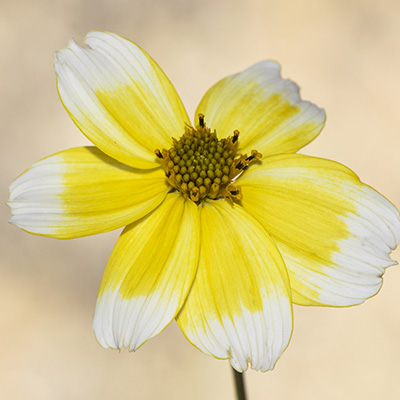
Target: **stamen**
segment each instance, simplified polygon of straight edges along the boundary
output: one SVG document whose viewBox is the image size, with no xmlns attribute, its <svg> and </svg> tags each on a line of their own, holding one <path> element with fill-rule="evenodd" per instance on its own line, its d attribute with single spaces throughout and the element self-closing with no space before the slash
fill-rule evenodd
<svg viewBox="0 0 400 400">
<path fill-rule="evenodd" d="M 236 164 L 235 169 L 239 170 L 240 171 L 245 167 L 245 163 L 244 165 L 240 159 L 239 162 Z"/>
<path fill-rule="evenodd" d="M 238 140 L 239 134 L 240 132 L 237 130 L 234 131 L 234 136 L 232 140 L 233 144 L 234 143 Z"/>
<path fill-rule="evenodd" d="M 204 128 L 205 124 L 204 126 L 204 115 L 200 113 L 199 115 L 198 113 L 199 123 L 200 127 L 203 128 Z"/>
<path fill-rule="evenodd" d="M 242 197 L 241 187 L 233 184 L 253 160 L 261 158 L 261 154 L 253 150 L 250 156 L 244 155 L 237 156 L 239 131 L 235 130 L 232 137 L 218 139 L 215 132 L 206 127 L 204 115 L 199 113 L 199 126 L 195 129 L 187 125 L 185 132 L 179 139 L 172 138 L 173 146 L 168 150 L 155 150 L 156 155 L 164 169 L 168 183 L 188 198 L 198 204 L 206 198 L 215 199 L 225 198 L 233 204 L 233 200 L 240 201 Z"/>
<path fill-rule="evenodd" d="M 161 159 L 163 158 L 163 157 L 159 149 L 156 149 L 155 152 L 156 156 Z"/>
</svg>

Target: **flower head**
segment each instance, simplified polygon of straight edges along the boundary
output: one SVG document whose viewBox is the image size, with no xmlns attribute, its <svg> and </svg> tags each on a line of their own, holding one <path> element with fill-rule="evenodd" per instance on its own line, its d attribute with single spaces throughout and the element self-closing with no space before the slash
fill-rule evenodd
<svg viewBox="0 0 400 400">
<path fill-rule="evenodd" d="M 281 78 L 279 65 L 271 61 L 260 62 L 244 71 L 221 80 L 206 93 L 199 105 L 192 125 L 174 87 L 151 57 L 132 42 L 111 33 L 91 32 L 86 39 L 87 47 L 81 47 L 72 41 L 67 48 L 57 53 L 55 67 L 60 98 L 73 121 L 95 146 L 66 150 L 39 161 L 12 183 L 10 189 L 11 222 L 30 233 L 66 239 L 95 234 L 126 226 L 116 244 L 105 271 L 98 296 L 93 325 L 97 340 L 105 348 L 128 348 L 134 351 L 150 338 L 161 332 L 174 318 L 189 341 L 206 354 L 229 361 L 240 372 L 250 367 L 264 371 L 272 369 L 289 342 L 292 330 L 292 304 L 309 305 L 350 306 L 361 303 L 379 291 L 385 268 L 394 264 L 389 255 L 400 241 L 400 214 L 389 201 L 365 184 L 349 169 L 333 161 L 295 154 L 319 134 L 325 122 L 324 110 L 300 98 L 298 86 Z"/>
</svg>

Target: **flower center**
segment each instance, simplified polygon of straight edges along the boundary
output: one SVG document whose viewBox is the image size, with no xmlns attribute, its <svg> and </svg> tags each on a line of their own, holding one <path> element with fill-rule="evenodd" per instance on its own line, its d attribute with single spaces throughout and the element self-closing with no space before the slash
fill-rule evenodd
<svg viewBox="0 0 400 400">
<path fill-rule="evenodd" d="M 237 154 L 239 131 L 235 130 L 232 136 L 218 140 L 215 129 L 212 133 L 205 125 L 204 116 L 199 113 L 199 124 L 196 128 L 186 127 L 185 132 L 178 140 L 173 138 L 173 145 L 169 150 L 163 149 L 161 152 L 158 148 L 155 153 L 164 169 L 168 182 L 185 196 L 198 204 L 207 197 L 211 199 L 225 198 L 231 201 L 234 199 L 241 200 L 242 195 L 240 186 L 236 186 L 234 182 L 253 160 L 261 158 L 261 154 L 253 149 L 250 156 Z"/>
</svg>

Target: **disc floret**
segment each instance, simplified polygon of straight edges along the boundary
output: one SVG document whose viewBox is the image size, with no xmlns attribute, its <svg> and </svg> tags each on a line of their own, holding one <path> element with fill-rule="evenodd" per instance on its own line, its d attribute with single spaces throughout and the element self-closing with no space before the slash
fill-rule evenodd
<svg viewBox="0 0 400 400">
<path fill-rule="evenodd" d="M 254 149 L 250 156 L 244 155 L 237 156 L 239 131 L 235 130 L 232 137 L 218 139 L 216 133 L 205 126 L 203 114 L 199 114 L 199 125 L 195 128 L 187 126 L 183 135 L 177 140 L 173 138 L 173 146 L 168 150 L 164 149 L 161 151 L 157 149 L 155 153 L 164 169 L 168 182 L 186 197 L 197 203 L 207 198 L 214 199 L 225 198 L 231 201 L 234 199 L 241 200 L 242 195 L 240 186 L 234 184 L 236 179 L 253 160 L 261 158 L 261 154 Z"/>
</svg>

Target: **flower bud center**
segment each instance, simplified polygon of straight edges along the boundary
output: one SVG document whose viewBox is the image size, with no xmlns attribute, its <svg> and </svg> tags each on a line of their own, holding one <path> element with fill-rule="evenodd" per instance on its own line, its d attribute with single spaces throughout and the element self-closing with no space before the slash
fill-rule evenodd
<svg viewBox="0 0 400 400">
<path fill-rule="evenodd" d="M 164 149 L 155 151 L 164 169 L 168 182 L 185 196 L 198 204 L 207 197 L 211 199 L 226 198 L 231 201 L 235 199 L 240 200 L 242 197 L 240 187 L 233 184 L 236 179 L 253 159 L 260 158 L 261 154 L 253 149 L 251 157 L 237 156 L 239 131 L 234 131 L 234 135 L 227 138 L 218 139 L 215 129 L 212 133 L 205 125 L 204 118 L 200 113 L 199 117 L 200 125 L 196 128 L 186 127 L 185 133 L 177 140 L 173 138 L 173 146 L 168 150 Z"/>
</svg>

